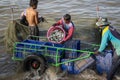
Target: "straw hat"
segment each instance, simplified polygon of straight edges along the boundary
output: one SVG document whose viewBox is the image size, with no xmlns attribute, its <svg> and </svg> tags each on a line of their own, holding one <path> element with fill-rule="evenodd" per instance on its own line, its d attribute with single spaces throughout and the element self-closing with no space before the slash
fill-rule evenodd
<svg viewBox="0 0 120 80">
<path fill-rule="evenodd" d="M 111 24 L 110 21 L 109 23 L 107 18 L 100 18 L 96 23 L 97 26 L 105 26 Z"/>
</svg>

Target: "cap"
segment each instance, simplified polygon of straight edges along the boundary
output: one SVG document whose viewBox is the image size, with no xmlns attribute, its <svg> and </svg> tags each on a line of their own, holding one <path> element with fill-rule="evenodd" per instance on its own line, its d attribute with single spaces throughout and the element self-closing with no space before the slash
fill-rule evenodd
<svg viewBox="0 0 120 80">
<path fill-rule="evenodd" d="M 99 18 L 99 19 L 96 23 L 97 26 L 105 26 L 110 24 L 110 21 L 109 23 L 107 18 Z"/>
</svg>

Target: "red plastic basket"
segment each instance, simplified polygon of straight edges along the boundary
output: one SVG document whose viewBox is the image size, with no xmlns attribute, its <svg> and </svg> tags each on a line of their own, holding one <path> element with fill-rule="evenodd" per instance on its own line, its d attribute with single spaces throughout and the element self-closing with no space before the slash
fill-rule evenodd
<svg viewBox="0 0 120 80">
<path fill-rule="evenodd" d="M 62 43 L 65 37 L 66 33 L 62 27 L 60 26 L 55 26 L 53 27 L 54 26 L 50 27 L 47 33 L 48 42 L 49 41 L 55 43 Z M 52 40 L 51 41 L 51 37 L 52 33 L 56 30 L 61 31 L 63 34 L 62 39 L 58 41 Z M 60 35 L 56 35 L 53 37 L 57 37 L 56 38 Z"/>
</svg>

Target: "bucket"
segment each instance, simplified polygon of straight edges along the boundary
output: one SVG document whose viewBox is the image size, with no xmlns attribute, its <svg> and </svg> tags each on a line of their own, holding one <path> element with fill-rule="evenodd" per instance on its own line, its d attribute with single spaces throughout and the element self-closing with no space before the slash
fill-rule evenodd
<svg viewBox="0 0 120 80">
<path fill-rule="evenodd" d="M 64 39 L 66 34 L 63 28 L 61 27 L 63 26 L 55 26 L 53 27 L 54 26 L 50 27 L 48 31 L 47 30 L 47 35 L 48 41 L 55 43 L 62 43 Z"/>
</svg>

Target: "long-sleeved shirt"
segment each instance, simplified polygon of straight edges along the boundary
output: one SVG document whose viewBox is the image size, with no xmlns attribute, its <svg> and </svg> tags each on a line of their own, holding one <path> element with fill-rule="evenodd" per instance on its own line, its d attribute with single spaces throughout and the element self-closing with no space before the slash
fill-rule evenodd
<svg viewBox="0 0 120 80">
<path fill-rule="evenodd" d="M 100 47 L 98 51 L 101 52 L 105 49 L 108 43 L 109 40 L 111 42 L 113 46 L 116 51 L 117 55 L 120 56 L 120 39 L 119 39 L 114 36 L 115 35 L 111 33 L 113 32 L 111 32 L 109 27 L 111 26 L 107 26 L 103 29 L 102 34 L 102 39 Z"/>
<path fill-rule="evenodd" d="M 62 26 L 66 33 L 67 34 L 64 40 L 65 41 L 66 41 L 72 38 L 74 30 L 74 25 L 72 21 L 70 23 L 66 24 L 63 18 L 57 22 L 56 25 L 62 25 Z"/>
</svg>

